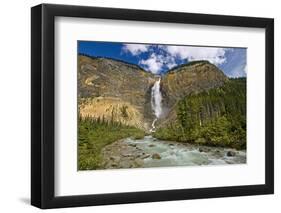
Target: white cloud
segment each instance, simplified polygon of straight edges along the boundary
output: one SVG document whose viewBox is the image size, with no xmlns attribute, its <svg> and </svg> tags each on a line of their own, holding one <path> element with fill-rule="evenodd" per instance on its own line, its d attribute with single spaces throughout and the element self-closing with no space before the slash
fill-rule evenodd
<svg viewBox="0 0 281 213">
<path fill-rule="evenodd" d="M 175 57 L 172 56 L 168 54 L 167 56 L 167 54 L 161 58 L 163 58 L 163 63 L 170 69 L 176 66 L 177 66 L 177 64 L 175 60 Z"/>
<path fill-rule="evenodd" d="M 152 52 L 148 59 L 139 61 L 140 66 L 141 65 L 144 65 L 148 70 L 154 74 L 159 74 L 165 65 L 166 66 L 170 69 L 178 65 L 176 64 L 175 60 L 175 57 L 165 54 L 166 52 L 165 53 L 162 49 L 161 52 L 159 54 L 153 53 Z"/>
<path fill-rule="evenodd" d="M 133 56 L 137 56 L 144 52 L 148 53 L 148 58 L 142 59 L 139 61 L 139 65 L 141 65 L 146 69 L 151 72 L 155 74 L 159 74 L 162 69 L 166 67 L 170 69 L 178 65 L 176 62 L 176 59 L 192 61 L 199 60 L 207 60 L 212 63 L 216 65 L 222 64 L 226 62 L 226 57 L 225 55 L 226 51 L 230 49 L 207 47 L 178 46 L 158 45 L 133 44 L 132 44 L 123 44 L 122 51 L 132 54 Z"/>
<path fill-rule="evenodd" d="M 145 60 L 142 60 L 138 63 L 145 66 L 150 71 L 154 74 L 158 74 L 162 68 L 164 64 L 163 56 L 159 55 L 157 55 L 154 53 L 153 52 L 149 58 Z"/>
<path fill-rule="evenodd" d="M 178 57 L 183 60 L 183 59 L 187 59 L 188 61 L 201 60 L 207 60 L 212 63 L 216 65 L 219 65 L 227 61 L 226 60 L 225 54 L 226 50 L 223 48 L 203 47 L 197 47 L 177 46 L 167 46 L 165 47 L 164 47 L 169 54 L 174 57 Z"/>
<path fill-rule="evenodd" d="M 141 54 L 143 52 L 144 52 L 148 51 L 149 47 L 149 45 L 137 44 L 125 44 L 122 48 L 122 49 L 124 52 L 128 52 L 135 56 Z"/>
</svg>

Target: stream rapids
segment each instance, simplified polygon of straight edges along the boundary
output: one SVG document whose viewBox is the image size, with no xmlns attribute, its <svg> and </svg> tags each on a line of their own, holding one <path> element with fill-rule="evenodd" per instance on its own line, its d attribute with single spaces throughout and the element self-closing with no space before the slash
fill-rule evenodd
<svg viewBox="0 0 281 213">
<path fill-rule="evenodd" d="M 117 141 L 105 147 L 102 152 L 103 160 L 103 168 L 140 168 L 159 167 L 182 166 L 220 165 L 235 164 L 242 164 L 246 163 L 246 150 L 237 150 L 229 148 L 216 147 L 202 146 L 190 144 L 168 141 L 159 140 L 150 136 L 146 136 L 142 139 L 136 140 L 129 138 Z"/>
</svg>

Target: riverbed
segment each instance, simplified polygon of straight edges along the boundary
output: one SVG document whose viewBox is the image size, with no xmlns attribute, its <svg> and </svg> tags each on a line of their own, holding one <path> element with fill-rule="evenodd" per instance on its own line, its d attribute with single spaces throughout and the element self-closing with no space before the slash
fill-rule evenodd
<svg viewBox="0 0 281 213">
<path fill-rule="evenodd" d="M 246 163 L 246 150 L 237 150 L 229 148 L 215 147 L 201 146 L 183 143 L 159 140 L 150 136 L 146 136 L 142 139 L 136 140 L 128 138 L 117 141 L 105 147 L 102 151 L 102 156 L 103 160 L 102 168 L 106 169 L 123 168 L 139 168 L 158 167 L 181 166 L 191 166 L 214 165 L 237 164 L 242 164 Z"/>
</svg>

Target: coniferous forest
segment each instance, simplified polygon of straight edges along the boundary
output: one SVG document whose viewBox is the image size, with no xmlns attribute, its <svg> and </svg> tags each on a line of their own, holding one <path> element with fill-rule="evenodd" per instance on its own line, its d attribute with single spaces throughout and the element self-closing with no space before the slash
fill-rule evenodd
<svg viewBox="0 0 281 213">
<path fill-rule="evenodd" d="M 166 127 L 160 128 L 154 133 L 154 137 L 165 140 L 170 140 L 216 146 L 230 147 L 240 149 L 246 149 L 246 78 L 239 78 L 235 79 L 230 79 L 221 87 L 216 88 L 196 94 L 190 94 L 177 103 L 177 113 L 176 120 L 169 123 Z"/>
</svg>

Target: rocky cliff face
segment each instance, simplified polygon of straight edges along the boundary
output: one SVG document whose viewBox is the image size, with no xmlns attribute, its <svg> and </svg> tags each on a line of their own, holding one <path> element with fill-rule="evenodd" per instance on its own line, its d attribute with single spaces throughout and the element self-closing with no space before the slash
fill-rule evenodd
<svg viewBox="0 0 281 213">
<path fill-rule="evenodd" d="M 78 56 L 78 87 L 79 111 L 82 116 L 103 117 L 108 120 L 113 119 L 129 125 L 134 125 L 143 129 L 147 129 L 152 117 L 150 102 L 150 90 L 155 80 L 154 75 L 145 71 L 138 66 L 115 60 L 103 58 L 93 58 L 85 56 Z"/>
<path fill-rule="evenodd" d="M 97 97 L 101 96 L 106 97 L 119 97 L 126 100 L 135 105 L 139 106 L 143 106 L 145 103 L 145 97 L 146 93 L 151 85 L 154 81 L 154 76 L 150 73 L 143 70 L 138 66 L 115 60 L 103 58 L 92 58 L 84 56 L 79 56 L 78 61 L 79 62 L 78 66 L 78 79 L 79 97 L 83 98 L 92 97 Z"/>
<path fill-rule="evenodd" d="M 149 129 L 154 118 L 151 106 L 151 89 L 154 83 L 159 78 L 152 74 L 143 70 L 138 66 L 115 60 L 103 58 L 93 58 L 79 55 L 78 58 L 78 88 L 79 110 L 81 116 L 102 117 L 108 120 L 112 119 L 128 125 L 133 125 L 146 130 Z M 162 104 L 164 113 L 159 123 L 176 116 L 174 109 L 177 102 L 191 93 L 196 93 L 208 90 L 212 88 L 221 86 L 229 79 L 216 66 L 206 61 L 194 62 L 181 66 L 169 71 L 166 75 L 162 76 L 161 85 L 161 91 L 163 98 Z"/>
<path fill-rule="evenodd" d="M 228 79 L 221 70 L 219 70 L 216 66 L 212 64 L 207 61 L 195 61 L 188 64 L 182 65 L 171 70 L 167 74 L 162 77 L 162 83 L 161 88 L 163 97 L 163 108 L 164 114 L 157 124 L 162 126 L 176 119 L 176 104 L 185 97 L 191 94 L 197 94 L 203 91 L 207 91 L 213 88 L 221 87 Z"/>
<path fill-rule="evenodd" d="M 192 93 L 198 93 L 202 91 L 221 86 L 225 83 L 228 79 L 221 70 L 219 70 L 216 66 L 212 64 L 207 61 L 196 61 L 185 65 L 182 65 L 169 71 L 167 74 L 162 77 L 162 83 L 161 87 L 164 98 L 164 104 L 167 108 L 171 108 L 177 101 Z"/>
</svg>

